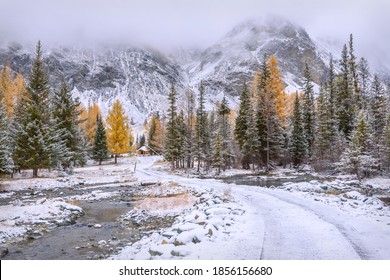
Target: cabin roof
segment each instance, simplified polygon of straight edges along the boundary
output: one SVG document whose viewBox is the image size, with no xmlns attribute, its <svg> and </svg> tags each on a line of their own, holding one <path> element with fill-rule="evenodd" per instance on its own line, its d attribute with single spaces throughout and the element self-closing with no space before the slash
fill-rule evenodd
<svg viewBox="0 0 390 280">
<path fill-rule="evenodd" d="M 148 147 L 144 146 L 140 147 L 137 151 L 150 152 L 151 151 Z"/>
</svg>

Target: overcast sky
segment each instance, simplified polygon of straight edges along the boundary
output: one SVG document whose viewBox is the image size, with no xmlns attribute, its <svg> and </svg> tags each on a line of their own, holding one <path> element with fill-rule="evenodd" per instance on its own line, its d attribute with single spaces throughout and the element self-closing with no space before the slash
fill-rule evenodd
<svg viewBox="0 0 390 280">
<path fill-rule="evenodd" d="M 46 44 L 55 42 L 59 43 L 99 41 L 109 43 L 128 42 L 132 43 L 143 42 L 158 46 L 195 45 L 205 47 L 215 42 L 234 26 L 248 18 L 260 17 L 266 14 L 276 14 L 286 17 L 291 21 L 301 25 L 314 37 L 327 37 L 343 42 L 347 41 L 349 33 L 355 34 L 356 50 L 365 53 L 371 50 L 385 54 L 390 48 L 390 0 L 384 0 L 236 0 L 96 0 L 0 0 L 0 38 L 8 40 L 24 40 L 35 41 L 40 38 Z"/>
</svg>

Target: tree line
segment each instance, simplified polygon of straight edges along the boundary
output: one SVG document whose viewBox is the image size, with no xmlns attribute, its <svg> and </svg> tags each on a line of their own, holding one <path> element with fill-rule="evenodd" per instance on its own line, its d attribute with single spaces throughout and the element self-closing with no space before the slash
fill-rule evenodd
<svg viewBox="0 0 390 280">
<path fill-rule="evenodd" d="M 20 73 L 15 76 L 9 67 L 4 66 L 0 80 L 0 174 L 12 174 L 15 170 L 28 169 L 33 169 L 33 177 L 37 177 L 39 169 L 56 169 L 71 172 L 75 166 L 83 166 L 90 157 L 101 163 L 103 161 L 108 159 L 110 154 L 114 156 L 116 164 L 118 155 L 130 152 L 133 140 L 130 124 L 121 104 L 117 99 L 109 111 L 105 122 L 102 117 L 99 107 L 96 103 L 87 109 L 81 105 L 78 99 L 72 98 L 71 91 L 64 81 L 58 89 L 53 90 L 49 82 L 48 72 L 42 56 L 42 43 L 38 42 L 33 62 L 26 83 Z"/>
<path fill-rule="evenodd" d="M 21 73 L 15 75 L 8 67 L 4 67 L 0 79 L 0 173 L 10 174 L 16 169 L 33 169 L 33 175 L 38 176 L 38 170 L 43 168 L 68 170 L 85 164 L 88 158 L 94 159 L 100 164 L 112 154 L 116 161 L 119 154 L 127 153 L 133 149 L 146 145 L 154 152 L 162 154 L 173 168 L 194 168 L 199 172 L 220 171 L 235 167 L 257 170 L 269 171 L 278 166 L 299 168 L 308 164 L 317 171 L 339 171 L 355 174 L 359 179 L 376 174 L 387 174 L 390 168 L 390 141 L 389 86 L 385 86 L 377 75 L 371 75 L 366 58 L 356 59 L 352 34 L 348 44 L 344 45 L 339 62 L 330 57 L 329 66 L 324 74 L 326 78 L 320 86 L 319 93 L 315 93 L 309 62 L 305 64 L 302 90 L 293 94 L 285 94 L 285 87 L 276 57 L 264 55 L 260 65 L 251 82 L 243 82 L 238 110 L 230 107 L 228 100 L 225 96 L 210 109 L 206 109 L 205 84 L 200 82 L 197 94 L 189 90 L 183 95 L 182 104 L 179 109 L 177 102 L 178 93 L 172 83 L 168 95 L 169 107 L 164 117 L 157 113 L 144 123 L 145 133 L 133 138 L 129 121 L 120 102 L 116 100 L 104 120 L 97 103 L 85 108 L 77 99 L 73 99 L 65 82 L 56 91 L 50 86 L 46 67 L 42 57 L 41 45 L 38 43 L 34 60 L 26 84 Z"/>
<path fill-rule="evenodd" d="M 326 80 L 320 85 L 319 94 L 315 93 L 309 62 L 305 64 L 302 90 L 293 94 L 286 94 L 276 57 L 264 55 L 258 71 L 254 76 L 253 81 L 248 84 L 244 82 L 240 96 L 240 103 L 237 112 L 231 109 L 225 97 L 210 113 L 205 110 L 204 83 L 199 84 L 197 105 L 195 109 L 195 95 L 191 92 L 186 93 L 186 107 L 178 112 L 176 105 L 177 94 L 173 85 L 171 86 L 163 146 L 160 142 L 159 149 L 163 150 L 166 159 L 171 162 L 172 168 L 196 168 L 199 173 L 201 169 L 207 171 L 214 167 L 219 172 L 233 166 L 240 166 L 245 169 L 270 171 L 277 166 L 291 166 L 298 169 L 307 164 L 317 171 L 339 171 L 354 174 L 360 179 L 377 174 L 387 174 L 390 168 L 390 141 L 389 86 L 385 86 L 378 76 L 370 73 L 367 59 L 361 58 L 358 62 L 355 52 L 352 34 L 348 43 L 344 45 L 339 62 L 330 57 L 329 66 L 324 74 Z"/>
</svg>

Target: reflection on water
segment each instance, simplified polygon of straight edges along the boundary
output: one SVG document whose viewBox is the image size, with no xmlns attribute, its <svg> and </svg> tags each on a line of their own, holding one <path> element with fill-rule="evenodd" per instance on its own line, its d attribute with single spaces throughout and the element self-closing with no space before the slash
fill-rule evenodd
<svg viewBox="0 0 390 280">
<path fill-rule="evenodd" d="M 117 248 L 124 245 L 140 235 L 134 234 L 136 230 L 130 227 L 123 227 L 118 221 L 119 216 L 131 210 L 133 206 L 123 202 L 119 203 L 94 201 L 93 203 L 80 203 L 79 205 L 85 211 L 85 215 L 79 218 L 74 225 L 62 227 L 57 227 L 53 229 L 40 238 L 26 240 L 8 245 L 9 253 L 5 259 L 38 259 L 42 260 L 55 259 L 85 259 L 93 256 L 97 254 L 108 254 Z M 109 246 L 99 246 L 98 241 L 105 240 Z M 100 224 L 102 228 L 94 228 L 94 224 Z"/>
</svg>

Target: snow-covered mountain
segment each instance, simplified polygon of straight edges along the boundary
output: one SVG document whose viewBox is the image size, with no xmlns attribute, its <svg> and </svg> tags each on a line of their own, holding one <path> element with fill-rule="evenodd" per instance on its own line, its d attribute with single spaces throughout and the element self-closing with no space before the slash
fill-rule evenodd
<svg viewBox="0 0 390 280">
<path fill-rule="evenodd" d="M 301 27 L 295 25 L 283 19 L 274 17 L 263 20 L 253 20 L 247 21 L 238 25 L 215 44 L 201 53 L 199 61 L 194 61 L 186 66 L 186 69 L 190 78 L 190 84 L 194 85 L 203 80 L 210 91 L 216 93 L 223 92 L 231 96 L 235 96 L 239 95 L 243 80 L 251 81 L 255 72 L 257 71 L 264 54 L 271 55 L 275 55 L 279 62 L 279 65 L 282 70 L 288 91 L 294 91 L 301 88 L 302 82 L 304 63 L 309 62 L 314 80 L 319 84 L 323 78 L 324 70 L 329 59 L 329 52 L 319 45 L 313 42 L 305 30 Z"/>
<path fill-rule="evenodd" d="M 117 47 L 113 48 L 86 49 L 54 48 L 44 52 L 45 60 L 50 72 L 51 83 L 56 86 L 63 81 L 67 81 L 73 90 L 74 96 L 79 98 L 86 105 L 97 102 L 105 113 L 115 100 L 119 99 L 124 103 L 126 110 L 130 117 L 139 122 L 143 121 L 145 114 L 165 110 L 167 102 L 166 97 L 171 82 L 175 84 L 181 93 L 186 85 L 182 74 L 174 63 L 167 60 L 165 56 L 153 50 Z M 33 58 L 33 48 L 27 49 L 17 44 L 12 44 L 0 50 L 0 64 L 10 65 L 13 70 L 20 69 L 26 77 Z"/>
<path fill-rule="evenodd" d="M 303 28 L 280 18 L 270 18 L 263 20 L 251 20 L 239 24 L 213 45 L 204 50 L 177 50 L 166 55 L 154 49 L 135 47 L 102 47 L 93 49 L 57 47 L 47 49 L 43 43 L 44 54 L 54 86 L 65 79 L 71 85 L 74 96 L 79 97 L 84 104 L 98 102 L 105 113 L 117 97 L 123 102 L 128 114 L 139 124 L 152 113 L 157 111 L 164 112 L 168 105 L 167 96 L 171 82 L 175 85 L 180 98 L 186 89 L 197 91 L 200 81 L 204 80 L 209 108 L 225 94 L 233 107 L 237 104 L 243 81 L 251 81 L 254 74 L 258 69 L 264 53 L 276 56 L 283 74 L 287 92 L 301 88 L 304 64 L 308 61 L 315 82 L 319 84 L 324 77 L 324 71 L 329 60 L 329 51 L 311 39 Z M 20 70 L 27 76 L 33 58 L 34 48 L 12 43 L 0 47 L 0 65 L 10 65 L 14 71 Z"/>
</svg>

